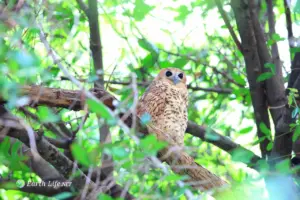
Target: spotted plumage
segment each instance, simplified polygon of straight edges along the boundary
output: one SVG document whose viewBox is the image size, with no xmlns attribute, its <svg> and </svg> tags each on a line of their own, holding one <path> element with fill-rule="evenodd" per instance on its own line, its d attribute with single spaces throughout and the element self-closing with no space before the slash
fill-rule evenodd
<svg viewBox="0 0 300 200">
<path fill-rule="evenodd" d="M 140 118 L 145 114 L 150 114 L 151 120 L 148 126 L 149 131 L 153 133 L 157 130 L 161 131 L 167 136 L 168 140 L 170 140 L 179 146 L 183 146 L 184 142 L 184 134 L 187 127 L 187 115 L 188 97 L 188 93 L 186 85 L 186 77 L 184 73 L 180 70 L 176 68 L 168 68 L 162 70 L 149 86 L 144 94 L 139 101 L 137 109 L 137 114 Z"/>
</svg>

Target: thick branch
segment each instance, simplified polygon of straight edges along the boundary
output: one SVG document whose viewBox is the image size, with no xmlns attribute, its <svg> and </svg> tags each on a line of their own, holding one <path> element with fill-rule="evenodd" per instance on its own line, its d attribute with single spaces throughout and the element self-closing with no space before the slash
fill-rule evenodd
<svg viewBox="0 0 300 200">
<path fill-rule="evenodd" d="M 252 156 L 250 163 L 245 163 L 248 164 L 250 168 L 251 167 L 256 168 L 256 166 L 257 162 L 262 159 L 260 157 L 256 155 L 251 151 L 232 141 L 230 138 L 219 134 L 213 130 L 209 130 L 209 136 L 207 136 L 207 130 L 205 127 L 197 125 L 196 123 L 190 121 L 189 120 L 188 125 L 186 132 L 191 134 L 192 135 L 200 138 L 204 141 L 211 143 L 216 146 L 229 153 L 231 153 L 237 150 L 244 152 L 248 155 L 252 155 L 251 158 Z M 214 139 L 209 139 L 212 138 Z"/>
<path fill-rule="evenodd" d="M 287 155 L 291 154 L 292 148 L 292 141 L 291 134 L 284 134 L 289 131 L 289 125 L 291 122 L 285 124 L 286 128 L 283 130 L 278 128 L 278 123 L 280 119 L 284 117 L 285 113 L 289 113 L 286 109 L 285 105 L 287 105 L 287 99 L 285 95 L 285 90 L 283 80 L 282 72 L 282 68 L 280 62 L 274 62 L 275 66 L 275 74 L 270 78 L 265 81 L 267 101 L 270 108 L 277 108 L 275 109 L 270 109 L 271 115 L 275 125 L 275 136 L 274 143 L 271 155 L 274 157 Z M 257 42 L 255 46 L 257 50 L 263 72 L 270 72 L 271 70 L 264 67 L 265 63 L 271 63 L 272 61 L 266 42 L 265 36 L 258 19 L 257 13 L 253 11 L 255 3 L 254 0 L 248 0 L 249 3 L 251 20 L 255 34 L 255 38 Z M 283 125 L 280 126 L 283 127 Z"/>
<path fill-rule="evenodd" d="M 231 2 L 241 39 L 244 52 L 244 57 L 246 65 L 247 78 L 249 83 L 252 102 L 254 110 L 255 118 L 257 129 L 257 134 L 259 138 L 265 137 L 265 134 L 261 131 L 259 127 L 260 123 L 264 123 L 268 127 L 270 127 L 269 114 L 268 116 L 267 103 L 263 83 L 256 81 L 258 76 L 262 71 L 261 63 L 259 58 L 259 54 L 256 47 L 257 43 L 254 30 L 252 23 L 250 14 L 248 9 L 248 5 L 245 5 L 244 1 L 232 0 Z M 263 157 L 265 157 L 270 153 L 267 149 L 267 145 L 272 141 L 268 138 L 260 143 L 260 147 Z"/>
</svg>

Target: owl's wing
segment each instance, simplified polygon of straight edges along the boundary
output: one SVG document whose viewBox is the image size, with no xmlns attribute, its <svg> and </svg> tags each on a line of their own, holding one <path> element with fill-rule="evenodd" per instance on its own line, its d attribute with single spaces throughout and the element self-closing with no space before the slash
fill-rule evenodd
<svg viewBox="0 0 300 200">
<path fill-rule="evenodd" d="M 164 112 L 166 101 L 166 94 L 167 86 L 163 84 L 158 81 L 153 81 L 147 89 L 146 91 L 139 101 L 137 108 L 137 114 L 140 118 L 143 114 L 148 113 L 151 117 L 154 118 L 160 115 Z"/>
</svg>

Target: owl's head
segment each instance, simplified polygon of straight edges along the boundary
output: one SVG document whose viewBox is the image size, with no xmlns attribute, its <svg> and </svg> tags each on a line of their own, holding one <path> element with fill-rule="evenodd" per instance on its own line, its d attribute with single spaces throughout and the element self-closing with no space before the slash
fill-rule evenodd
<svg viewBox="0 0 300 200">
<path fill-rule="evenodd" d="M 186 76 L 184 72 L 179 69 L 175 68 L 166 68 L 161 70 L 156 79 L 158 80 L 165 81 L 166 81 L 173 85 L 180 87 L 186 87 Z"/>
</svg>

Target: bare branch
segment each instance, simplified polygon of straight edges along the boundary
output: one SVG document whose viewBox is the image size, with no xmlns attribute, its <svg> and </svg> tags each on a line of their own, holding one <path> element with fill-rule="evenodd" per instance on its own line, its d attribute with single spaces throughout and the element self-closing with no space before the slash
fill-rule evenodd
<svg viewBox="0 0 300 200">
<path fill-rule="evenodd" d="M 283 0 L 284 2 L 285 13 L 286 19 L 286 24 L 288 33 L 289 45 L 290 48 L 293 48 L 294 46 L 292 41 L 294 37 L 293 35 L 292 22 L 290 7 L 289 2 L 291 1 L 287 0 Z"/>
<path fill-rule="evenodd" d="M 87 5 L 82 1 L 84 0 L 76 0 L 80 8 L 85 14 L 88 18 L 88 9 Z"/>
<path fill-rule="evenodd" d="M 220 0 L 215 0 L 215 2 L 222 17 L 224 21 L 226 26 L 230 33 L 237 47 L 240 51 L 242 54 L 243 52 L 242 46 L 234 31 L 232 25 L 231 27 L 230 21 L 226 13 L 223 8 L 223 6 Z"/>
</svg>

